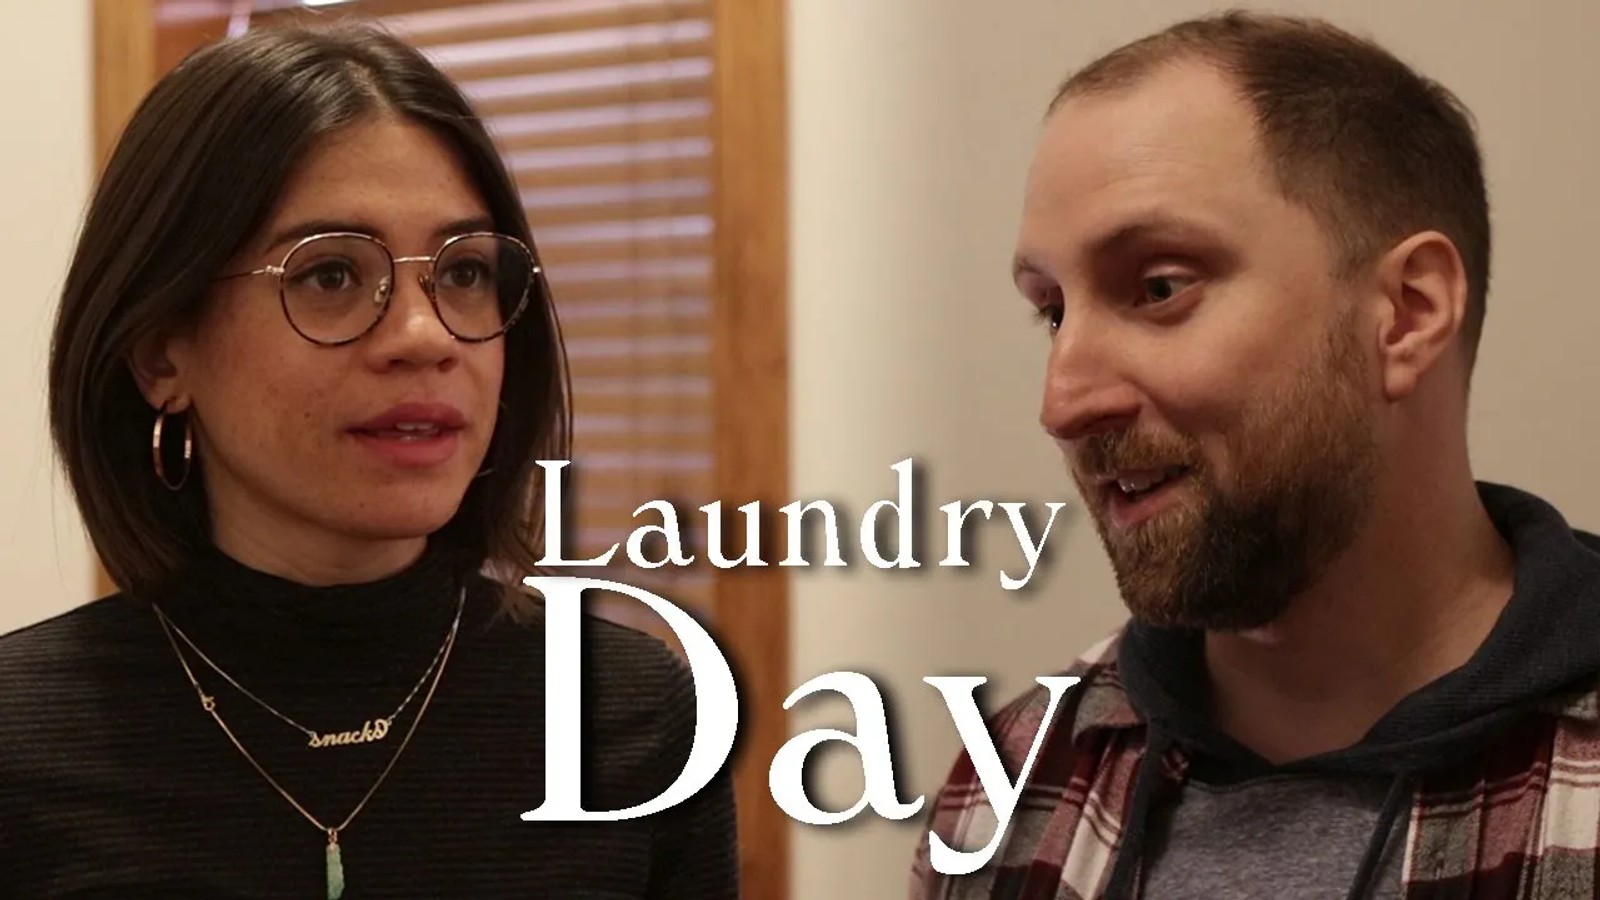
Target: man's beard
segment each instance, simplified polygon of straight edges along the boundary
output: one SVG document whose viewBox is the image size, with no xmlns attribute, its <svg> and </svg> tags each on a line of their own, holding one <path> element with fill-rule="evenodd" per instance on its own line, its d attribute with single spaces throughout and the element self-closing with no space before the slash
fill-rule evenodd
<svg viewBox="0 0 1600 900">
<path fill-rule="evenodd" d="M 1321 356 L 1297 374 L 1292 390 L 1262 393 L 1263 400 L 1245 414 L 1243 427 L 1228 439 L 1235 484 L 1219 486 L 1195 443 L 1181 438 L 1118 432 L 1086 438 L 1076 449 L 1079 471 L 1087 475 L 1180 465 L 1187 469 L 1173 488 L 1187 493 L 1177 504 L 1120 533 L 1113 533 L 1099 509 L 1094 522 L 1112 563 L 1123 598 L 1134 618 L 1155 626 L 1227 631 L 1252 629 L 1271 623 L 1354 539 L 1372 501 L 1378 459 L 1370 414 L 1364 406 L 1363 386 L 1369 382 L 1353 329 L 1343 317 L 1330 332 Z"/>
</svg>

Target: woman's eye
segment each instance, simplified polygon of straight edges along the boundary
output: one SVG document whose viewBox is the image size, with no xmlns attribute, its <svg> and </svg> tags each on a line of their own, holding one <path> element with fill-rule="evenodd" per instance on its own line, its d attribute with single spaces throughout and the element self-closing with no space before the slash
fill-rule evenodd
<svg viewBox="0 0 1600 900">
<path fill-rule="evenodd" d="M 316 272 L 316 279 L 319 287 L 326 290 L 339 290 L 343 288 L 352 280 L 347 269 L 339 268 L 329 268 Z"/>
<path fill-rule="evenodd" d="M 312 266 L 304 270 L 293 279 L 298 285 L 326 292 L 340 292 L 352 289 L 359 283 L 358 273 L 348 263 L 337 261 L 327 261 Z"/>
<path fill-rule="evenodd" d="M 443 283 L 446 287 L 462 289 L 478 287 L 489 279 L 489 274 L 487 265 L 479 261 L 462 261 L 451 265 L 444 273 Z"/>
</svg>

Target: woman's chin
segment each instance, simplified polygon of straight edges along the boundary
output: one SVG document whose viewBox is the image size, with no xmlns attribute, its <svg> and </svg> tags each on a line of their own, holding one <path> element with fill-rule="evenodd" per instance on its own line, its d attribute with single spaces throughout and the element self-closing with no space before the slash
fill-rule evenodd
<svg viewBox="0 0 1600 900">
<path fill-rule="evenodd" d="M 355 511 L 348 521 L 349 530 L 375 540 L 401 540 L 427 537 L 444 527 L 459 509 L 459 501 L 430 503 L 420 501 L 424 498 L 409 498 L 405 501 L 367 506 Z"/>
</svg>

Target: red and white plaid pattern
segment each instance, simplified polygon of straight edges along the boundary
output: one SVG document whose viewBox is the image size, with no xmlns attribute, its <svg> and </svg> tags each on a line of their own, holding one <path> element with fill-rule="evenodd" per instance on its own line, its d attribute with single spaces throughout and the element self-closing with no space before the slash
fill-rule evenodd
<svg viewBox="0 0 1600 900">
<path fill-rule="evenodd" d="M 1467 762 L 1418 777 L 1407 822 L 1402 900 L 1565 900 L 1600 897 L 1600 697 L 1598 684 L 1586 691 L 1554 698 L 1525 715 L 1500 741 Z M 1120 633 L 1106 638 L 1062 673 L 1084 679 L 1063 697 L 1052 723 L 1042 723 L 1049 694 L 1041 687 L 1014 700 L 991 718 L 991 728 L 1008 772 L 1018 772 L 1042 724 L 1051 727 L 1003 841 L 988 865 L 969 876 L 941 876 L 929 865 L 927 833 L 916 853 L 910 895 L 915 900 L 1090 900 L 1100 895 L 1111 872 L 1132 797 L 1133 780 L 1145 751 L 1145 725 L 1132 707 L 1118 676 L 1115 653 Z M 997 821 L 969 760 L 963 752 L 930 805 L 928 827 L 955 850 L 981 849 L 993 835 Z M 1170 765 L 1183 767 L 1182 752 L 1174 750 Z"/>
</svg>

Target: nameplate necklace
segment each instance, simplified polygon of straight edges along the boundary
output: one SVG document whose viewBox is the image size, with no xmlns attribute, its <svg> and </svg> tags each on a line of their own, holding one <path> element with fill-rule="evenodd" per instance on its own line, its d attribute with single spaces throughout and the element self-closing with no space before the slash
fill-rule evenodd
<svg viewBox="0 0 1600 900">
<path fill-rule="evenodd" d="M 386 765 L 357 804 L 339 824 L 330 826 L 313 815 L 280 784 L 243 745 L 221 716 L 215 696 L 208 694 L 200 684 L 178 644 L 178 630 L 158 607 L 155 611 L 170 643 L 203 708 L 248 762 L 298 813 L 327 837 L 325 852 L 325 874 L 328 900 L 341 900 L 346 888 L 340 835 L 362 811 L 385 780 L 405 750 L 428 708 L 440 682 L 458 631 L 465 600 L 464 589 L 459 599 L 455 618 L 438 653 L 428 671 L 433 676 L 416 715 Z M 323 736 L 312 730 L 301 728 L 315 739 Z M 248 696 L 247 691 L 228 678 L 233 685 Z M 345 746 L 345 742 L 312 746 Z M 183 637 L 198 656 L 199 650 Z M 353 732 L 339 732 L 336 738 Z M 213 665 L 219 675 L 227 676 Z M 388 736 L 386 725 L 382 736 Z"/>
<path fill-rule="evenodd" d="M 317 749 L 351 746 L 384 741 L 390 734 L 393 723 L 412 701 L 438 665 L 448 645 L 448 636 L 419 678 L 395 709 L 386 716 L 365 719 L 359 728 L 334 731 L 319 731 L 305 725 L 277 709 L 246 688 L 205 654 L 190 638 L 157 608 L 156 611 L 164 627 L 184 643 L 194 655 L 212 671 L 244 696 L 273 716 L 306 735 L 308 747 Z"/>
</svg>

